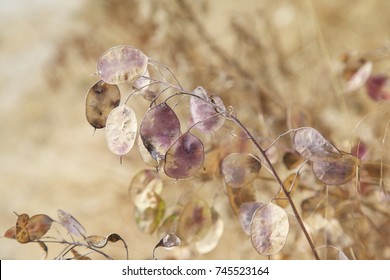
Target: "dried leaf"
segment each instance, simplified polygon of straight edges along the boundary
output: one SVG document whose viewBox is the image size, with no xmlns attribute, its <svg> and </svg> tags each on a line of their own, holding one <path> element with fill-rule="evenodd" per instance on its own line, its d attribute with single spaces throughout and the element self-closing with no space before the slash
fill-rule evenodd
<svg viewBox="0 0 390 280">
<path fill-rule="evenodd" d="M 177 233 L 183 240 L 189 243 L 198 241 L 202 239 L 207 233 L 210 227 L 212 220 L 211 210 L 207 202 L 201 199 L 193 199 L 184 206 L 180 214 Z"/>
<path fill-rule="evenodd" d="M 121 236 L 115 233 L 112 233 L 105 237 L 104 236 L 92 235 L 85 238 L 85 240 L 88 244 L 90 246 L 96 248 L 104 248 L 108 243 L 109 242 L 114 243 L 121 240 L 124 245 L 126 252 L 126 257 L 128 260 L 128 247 L 126 243 L 122 238 Z"/>
<path fill-rule="evenodd" d="M 355 177 L 357 168 L 359 164 L 358 158 L 354 156 L 346 154 L 343 154 L 340 158 L 329 161 L 315 161 L 312 166 L 313 172 L 316 177 L 322 182 L 328 185 L 342 185 L 347 183 Z"/>
<path fill-rule="evenodd" d="M 107 83 L 110 84 L 133 83 L 145 73 L 147 69 L 148 61 L 148 57 L 139 50 L 134 48 L 131 46 L 115 46 L 106 51 L 99 59 L 97 63 L 97 72 L 102 80 Z"/>
<path fill-rule="evenodd" d="M 313 161 L 322 160 L 326 160 L 337 157 L 340 157 L 340 154 L 338 150 L 321 135 L 318 131 L 313 128 L 307 127 L 302 128 L 296 129 L 295 128 L 293 138 L 293 144 L 296 151 L 303 157 L 307 160 Z"/>
<path fill-rule="evenodd" d="M 246 202 L 241 204 L 239 210 L 238 215 L 238 219 L 241 226 L 246 235 L 250 236 L 250 227 L 253 216 L 256 210 L 261 207 L 264 206 L 264 203 L 258 202 Z"/>
<path fill-rule="evenodd" d="M 181 240 L 180 239 L 177 235 L 173 233 L 170 233 L 168 234 L 162 238 L 156 246 L 155 248 L 160 247 L 170 248 L 173 247 L 178 246 L 181 244 Z"/>
<path fill-rule="evenodd" d="M 4 237 L 12 239 L 16 239 L 16 226 L 14 226 L 12 227 L 5 232 Z"/>
<path fill-rule="evenodd" d="M 302 157 L 300 157 L 298 153 L 287 151 L 283 156 L 283 162 L 287 169 L 292 170 L 290 169 L 294 169 L 301 165 L 303 162 Z"/>
<path fill-rule="evenodd" d="M 133 146 L 136 138 L 137 130 L 137 122 L 136 115 L 133 109 L 129 108 L 124 104 L 112 110 L 107 119 L 105 133 L 108 147 L 113 153 L 121 156 L 129 152 Z"/>
<path fill-rule="evenodd" d="M 90 89 L 87 94 L 86 101 L 86 117 L 91 126 L 97 129 L 104 128 L 106 125 L 106 121 L 108 116 L 111 111 L 119 105 L 121 96 L 118 86 L 108 84 L 100 80 L 93 85 Z"/>
<path fill-rule="evenodd" d="M 216 96 L 214 100 L 209 99 L 205 90 L 201 87 L 197 87 L 191 94 L 195 95 L 199 97 L 191 96 L 190 101 L 190 110 L 193 122 L 198 123 L 195 127 L 204 133 L 208 133 L 215 132 L 223 126 L 225 122 L 225 118 L 223 115 L 219 114 L 211 102 L 219 102 L 214 104 L 219 107 L 219 111 L 225 111 L 225 108 L 221 99 Z"/>
<path fill-rule="evenodd" d="M 222 162 L 221 167 L 221 171 L 225 181 L 227 185 L 234 188 L 238 188 L 243 187 L 253 182 L 257 177 L 261 167 L 260 161 L 254 156 L 250 154 L 242 153 L 234 153 L 227 156 Z"/>
<path fill-rule="evenodd" d="M 27 243 L 31 241 L 27 228 L 29 217 L 27 214 L 20 214 L 22 215 L 18 215 L 18 218 L 16 224 L 16 238 L 18 242 L 23 243 Z"/>
<path fill-rule="evenodd" d="M 18 215 L 18 217 L 16 224 L 16 240 L 21 243 L 26 243 L 37 240 L 47 233 L 50 228 L 53 221 L 49 216 L 42 214 L 35 215 L 30 218 L 27 214 Z"/>
<path fill-rule="evenodd" d="M 31 241 L 37 240 L 47 233 L 47 232 L 50 228 L 53 221 L 49 216 L 43 214 L 39 214 L 31 217 L 28 222 L 27 229 L 29 236 Z"/>
<path fill-rule="evenodd" d="M 140 209 L 136 207 L 134 212 L 136 223 L 141 231 L 147 234 L 151 234 L 156 230 L 160 223 L 164 215 L 165 211 L 165 203 L 163 199 L 157 194 L 153 192 L 148 193 L 149 199 L 154 202 L 149 207 Z"/>
<path fill-rule="evenodd" d="M 206 235 L 200 240 L 195 243 L 196 249 L 197 249 L 199 253 L 204 254 L 208 253 L 215 249 L 219 242 L 224 230 L 224 224 L 223 220 L 220 216 L 215 210 L 216 209 L 211 209 L 212 215 L 212 221 L 209 229 Z"/>
<path fill-rule="evenodd" d="M 180 135 L 180 122 L 177 116 L 173 110 L 165 103 L 161 103 L 148 110 L 143 119 L 140 126 L 140 135 L 142 139 L 144 145 L 154 159 L 158 161 L 165 159 L 165 155 L 168 149 L 177 139 Z"/>
<path fill-rule="evenodd" d="M 141 136 L 139 136 L 137 142 L 138 147 L 140 155 L 145 164 L 146 164 L 149 166 L 156 168 L 158 168 L 159 164 L 159 162 L 155 159 L 152 156 L 146 148 L 142 140 Z"/>
<path fill-rule="evenodd" d="M 164 219 L 161 225 L 158 229 L 158 236 L 165 236 L 170 233 L 172 232 L 176 232 L 177 230 L 177 225 L 178 225 L 180 210 L 182 209 L 177 208 L 176 210 Z"/>
<path fill-rule="evenodd" d="M 158 198 L 154 194 L 160 195 L 163 188 L 163 183 L 160 177 L 158 172 L 155 170 L 142 170 L 134 176 L 130 184 L 129 191 L 131 198 L 135 205 L 139 209 L 145 209 L 151 207 L 156 207 L 158 203 Z"/>
<path fill-rule="evenodd" d="M 164 171 L 167 176 L 177 179 L 184 179 L 190 177 L 196 173 L 202 166 L 204 161 L 204 148 L 203 144 L 200 139 L 193 135 L 189 132 L 186 132 L 179 137 L 169 148 L 166 153 L 165 158 Z"/>
<path fill-rule="evenodd" d="M 162 238 L 154 248 L 153 251 L 153 259 L 156 259 L 155 254 L 155 250 L 160 247 L 169 248 L 180 246 L 181 242 L 180 238 L 175 234 L 173 233 L 169 233 Z"/>
<path fill-rule="evenodd" d="M 250 184 L 246 186 L 241 188 L 233 188 L 229 186 L 226 186 L 227 194 L 229 201 L 234 213 L 237 215 L 239 213 L 239 209 L 242 204 L 248 202 L 252 202 L 256 200 L 256 195 L 255 190 L 252 184 Z"/>
<path fill-rule="evenodd" d="M 74 235 L 77 236 L 85 237 L 86 236 L 86 232 L 83 226 L 69 213 L 59 208 L 57 212 L 59 220 L 59 223 L 65 227 L 69 233 Z"/>
<path fill-rule="evenodd" d="M 91 246 L 97 248 L 104 248 L 106 246 L 108 242 L 107 237 L 94 235 L 93 235 L 86 237 L 85 241 Z"/>
<path fill-rule="evenodd" d="M 251 239 L 253 247 L 255 248 L 257 252 L 263 255 L 272 255 L 278 253 L 284 246 L 286 242 L 289 229 L 289 223 L 287 214 L 285 210 L 275 204 L 269 203 L 262 207 L 258 208 L 253 216 L 251 226 Z"/>
</svg>

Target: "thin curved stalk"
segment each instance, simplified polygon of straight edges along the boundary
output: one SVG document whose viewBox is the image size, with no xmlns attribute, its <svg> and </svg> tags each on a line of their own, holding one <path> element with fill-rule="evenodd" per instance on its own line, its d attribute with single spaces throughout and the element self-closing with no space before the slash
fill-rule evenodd
<svg viewBox="0 0 390 280">
<path fill-rule="evenodd" d="M 314 255 L 315 259 L 320 260 L 319 256 L 314 245 L 313 241 L 310 236 L 297 209 L 294 202 L 291 197 L 290 193 L 285 187 L 282 181 L 273 166 L 265 152 L 255 139 L 248 129 L 243 125 L 239 119 L 232 115 L 228 116 L 229 120 L 230 119 L 243 130 L 259 151 L 262 155 L 275 179 L 281 187 L 284 193 L 290 204 L 294 214 L 307 240 Z"/>
</svg>

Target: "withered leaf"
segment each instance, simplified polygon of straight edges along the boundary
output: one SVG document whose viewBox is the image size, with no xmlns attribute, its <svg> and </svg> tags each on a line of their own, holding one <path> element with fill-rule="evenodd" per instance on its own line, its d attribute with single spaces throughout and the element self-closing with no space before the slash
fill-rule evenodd
<svg viewBox="0 0 390 280">
<path fill-rule="evenodd" d="M 121 240 L 124 245 L 126 252 L 126 259 L 128 259 L 128 247 L 126 243 L 122 238 L 121 236 L 115 233 L 112 233 L 105 237 L 104 236 L 92 235 L 85 238 L 86 243 L 92 247 L 97 248 L 103 248 L 110 242 L 114 243 Z"/>
<path fill-rule="evenodd" d="M 135 142 L 137 131 L 137 120 L 136 115 L 134 110 L 126 105 L 127 104 L 122 104 L 111 111 L 107 118 L 105 132 L 106 136 L 106 140 L 109 150 L 115 154 L 122 156 L 129 152 L 133 146 Z"/>
<path fill-rule="evenodd" d="M 287 169 L 292 169 L 296 168 L 303 163 L 303 159 L 301 158 L 297 152 L 287 151 L 283 156 L 283 162 Z"/>
<path fill-rule="evenodd" d="M 204 254 L 210 252 L 216 248 L 224 231 L 224 224 L 223 220 L 217 211 L 213 208 L 211 209 L 212 215 L 212 221 L 209 229 L 205 236 L 200 240 L 195 243 L 196 248 L 199 253 Z"/>
<path fill-rule="evenodd" d="M 18 217 L 16 224 L 16 240 L 21 243 L 26 243 L 37 240 L 43 236 L 50 228 L 53 221 L 49 216 L 42 214 L 35 215 L 30 218 L 27 214 L 18 215 Z"/>
<path fill-rule="evenodd" d="M 5 232 L 4 237 L 12 239 L 16 239 L 16 226 L 14 226 L 10 228 Z"/>
<path fill-rule="evenodd" d="M 100 80 L 93 85 L 90 89 L 87 94 L 85 107 L 87 122 L 96 129 L 104 128 L 106 125 L 106 120 L 109 114 L 113 109 L 119 105 L 120 101 L 120 91 L 117 85 L 111 85 L 104 82 Z"/>
<path fill-rule="evenodd" d="M 169 215 L 165 217 L 158 229 L 157 234 L 158 232 L 158 236 L 165 236 L 170 233 L 172 232 L 176 232 L 179 219 L 180 210 L 182 210 L 178 208 Z"/>
<path fill-rule="evenodd" d="M 29 217 L 27 214 L 21 214 L 20 216 L 19 214 L 16 224 L 16 238 L 18 242 L 23 243 L 27 243 L 31 241 L 28 233 L 27 228 Z"/>
<path fill-rule="evenodd" d="M 189 132 L 186 132 L 179 137 L 169 148 L 165 156 L 165 160 L 164 171 L 167 176 L 178 179 L 182 179 L 190 177 L 196 173 L 200 169 L 203 164 L 204 160 L 204 146 L 201 140 Z"/>
<path fill-rule="evenodd" d="M 238 215 L 240 206 L 244 203 L 247 202 L 251 202 L 256 201 L 256 193 L 253 184 L 250 184 L 246 186 L 241 188 L 235 188 L 228 186 L 226 187 L 227 193 L 228 198 L 233 211 L 236 215 Z"/>
<path fill-rule="evenodd" d="M 159 161 L 165 159 L 165 155 L 169 147 L 177 140 L 181 133 L 180 130 L 180 121 L 173 109 L 165 102 L 157 105 L 149 109 L 146 113 L 141 123 L 139 133 L 146 149 L 147 149 L 154 160 Z"/>
<path fill-rule="evenodd" d="M 256 210 L 261 207 L 264 206 L 264 203 L 254 201 L 252 202 L 247 202 L 243 203 L 240 205 L 238 214 L 237 214 L 239 222 L 242 228 L 246 235 L 250 236 L 250 227 L 252 219 L 253 216 Z"/>
<path fill-rule="evenodd" d="M 86 232 L 83 226 L 69 213 L 59 208 L 57 212 L 60 224 L 64 226 L 70 234 L 72 234 L 78 236 L 85 237 L 86 233 Z"/>
<path fill-rule="evenodd" d="M 227 185 L 234 188 L 238 188 L 243 187 L 249 184 L 255 180 L 261 168 L 261 163 L 259 159 L 254 156 L 250 154 L 244 153 L 233 153 L 224 158 L 221 165 L 221 172 Z"/>
<path fill-rule="evenodd" d="M 207 96 L 207 92 L 201 87 L 197 87 L 192 93 L 193 95 L 190 99 L 190 110 L 192 118 L 194 123 L 198 123 L 199 124 L 195 127 L 204 133 L 208 133 L 215 132 L 223 126 L 225 122 L 225 117 L 217 113 L 210 98 Z M 213 101 L 219 103 L 213 103 L 219 106 L 221 111 L 226 111 L 222 101 L 218 96 Z"/>
<path fill-rule="evenodd" d="M 145 209 L 149 207 L 155 207 L 158 202 L 158 197 L 161 193 L 163 188 L 163 183 L 158 172 L 155 170 L 150 170 L 146 169 L 142 170 L 135 175 L 132 180 L 129 187 L 129 194 L 136 207 L 140 209 Z"/>
<path fill-rule="evenodd" d="M 311 161 L 324 160 L 333 159 L 331 158 L 339 157 L 340 155 L 339 151 L 319 132 L 313 128 L 309 127 L 302 127 L 294 130 L 293 141 L 293 145 L 296 151 L 304 158 Z"/>
<path fill-rule="evenodd" d="M 31 241 L 37 240 L 47 233 L 47 232 L 50 228 L 53 221 L 49 216 L 43 214 L 39 214 L 31 217 L 28 222 L 27 229 L 29 236 Z"/>
<path fill-rule="evenodd" d="M 207 233 L 212 223 L 212 214 L 211 209 L 208 204 L 205 200 L 201 199 L 194 198 L 185 205 L 182 210 L 180 214 L 178 226 L 178 235 L 185 241 L 189 243 L 192 242 L 196 242 L 202 239 Z"/>
<path fill-rule="evenodd" d="M 155 250 L 159 247 L 170 248 L 178 246 L 180 246 L 181 242 L 181 240 L 177 235 L 173 233 L 170 233 L 166 235 L 157 243 L 153 250 L 153 259 L 156 259 L 155 254 Z"/>
<path fill-rule="evenodd" d="M 359 164 L 359 159 L 352 155 L 344 154 L 339 158 L 335 159 L 331 161 L 315 161 L 312 166 L 313 172 L 316 177 L 322 182 L 328 185 L 342 185 L 347 183 L 355 177 L 357 168 Z"/>
<path fill-rule="evenodd" d="M 105 82 L 109 84 L 113 84 L 132 83 L 142 76 L 146 71 L 148 63 L 148 57 L 144 54 L 138 49 L 136 49 L 131 46 L 127 46 L 116 46 L 111 48 L 104 53 L 99 59 L 97 63 L 97 71 L 101 79 Z"/>
<path fill-rule="evenodd" d="M 255 248 L 257 252 L 263 255 L 271 255 L 275 254 L 281 250 L 284 246 L 286 242 L 289 229 L 289 223 L 287 214 L 285 210 L 275 204 L 269 203 L 262 207 L 258 208 L 253 216 L 250 229 L 251 235 L 251 239 L 253 247 Z"/>
<path fill-rule="evenodd" d="M 136 223 L 141 231 L 145 233 L 150 234 L 154 232 L 157 228 L 161 221 L 164 216 L 165 210 L 165 202 L 159 195 L 154 192 L 149 192 L 148 197 L 149 195 L 150 202 L 149 206 L 141 208 L 135 207 L 134 216 L 135 214 Z"/>
</svg>

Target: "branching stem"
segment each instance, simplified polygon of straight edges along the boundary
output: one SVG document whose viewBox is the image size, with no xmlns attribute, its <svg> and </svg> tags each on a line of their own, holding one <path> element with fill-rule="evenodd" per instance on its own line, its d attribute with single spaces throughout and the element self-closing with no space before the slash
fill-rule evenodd
<svg viewBox="0 0 390 280">
<path fill-rule="evenodd" d="M 269 169 L 285 194 L 286 198 L 287 198 L 295 216 L 309 244 L 315 258 L 315 259 L 320 260 L 319 256 L 314 245 L 313 241 L 310 236 L 296 207 L 294 202 L 291 197 L 289 190 L 286 189 L 283 183 L 275 169 L 266 154 L 266 150 L 261 147 L 250 132 L 241 122 L 234 114 L 225 113 L 219 112 L 219 111 L 215 103 L 209 102 L 215 109 L 218 114 L 222 113 L 226 117 L 231 120 L 243 130 L 264 158 Z M 169 84 L 170 83 L 163 81 L 159 81 L 163 84 L 168 87 L 178 90 L 178 92 L 168 97 L 165 102 L 172 97 L 177 96 L 183 94 L 200 98 L 200 97 L 196 95 L 191 92 L 185 90 L 184 88 Z M 150 79 L 153 81 L 158 81 L 156 80 Z M 168 67 L 166 69 L 170 70 Z M 290 132 L 289 130 L 286 134 Z"/>
<path fill-rule="evenodd" d="M 232 115 L 231 114 L 228 118 L 231 120 L 242 129 L 253 143 L 262 155 L 274 177 L 282 189 L 284 193 L 290 204 L 294 214 L 309 244 L 315 258 L 315 259 L 320 260 L 320 259 L 313 242 L 308 232 L 298 211 L 293 200 L 292 199 L 289 191 L 285 187 L 279 176 L 262 147 L 258 143 L 248 129 L 243 125 L 239 119 Z"/>
</svg>

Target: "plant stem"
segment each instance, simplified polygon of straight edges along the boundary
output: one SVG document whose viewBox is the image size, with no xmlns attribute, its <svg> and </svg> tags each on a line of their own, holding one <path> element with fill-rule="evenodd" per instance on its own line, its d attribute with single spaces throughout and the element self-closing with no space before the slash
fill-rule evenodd
<svg viewBox="0 0 390 280">
<path fill-rule="evenodd" d="M 216 105 L 210 102 L 210 105 L 212 105 L 218 113 L 226 113 L 222 115 L 224 115 L 229 119 L 236 123 L 246 134 L 261 153 L 270 169 L 271 172 L 278 183 L 281 187 L 287 198 L 295 216 L 309 244 L 315 258 L 315 259 L 320 260 L 319 256 L 316 250 L 313 242 L 308 232 L 298 211 L 293 201 L 289 192 L 285 187 L 279 176 L 270 161 L 267 155 L 265 150 L 259 145 L 253 136 L 247 128 L 242 124 L 240 120 L 233 115 L 226 112 L 220 112 Z M 162 83 L 171 88 L 175 89 L 179 91 L 178 93 L 174 94 L 166 99 L 165 102 L 171 97 L 183 94 L 200 98 L 200 97 L 196 95 L 191 92 L 187 91 L 183 88 L 175 86 L 163 81 L 159 81 Z M 156 80 L 150 79 L 153 81 L 158 81 Z"/>
<path fill-rule="evenodd" d="M 243 130 L 263 156 L 271 172 L 282 189 L 290 204 L 294 214 L 307 240 L 314 255 L 315 259 L 320 260 L 319 256 L 316 250 L 313 242 L 311 238 L 295 205 L 288 190 L 285 187 L 279 176 L 273 166 L 265 152 L 255 139 L 248 129 L 243 125 L 239 119 L 232 115 L 227 117 L 234 122 Z"/>
</svg>

